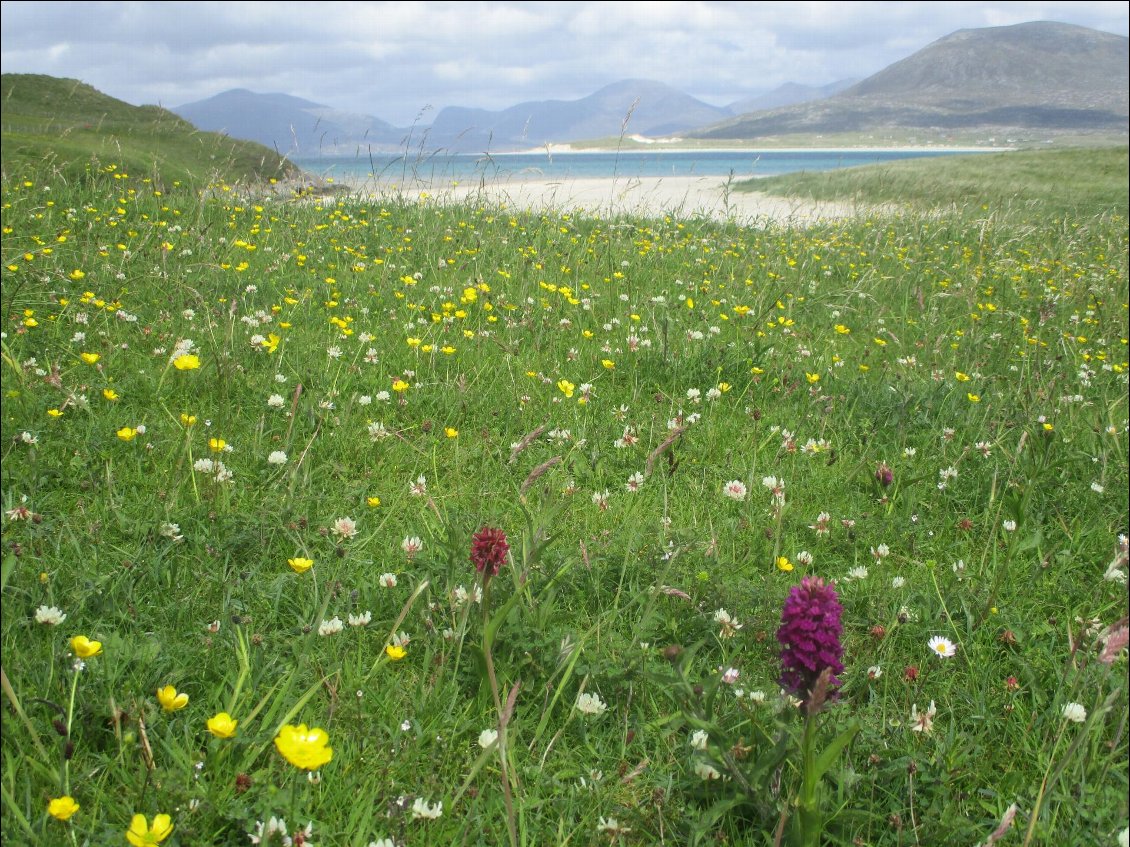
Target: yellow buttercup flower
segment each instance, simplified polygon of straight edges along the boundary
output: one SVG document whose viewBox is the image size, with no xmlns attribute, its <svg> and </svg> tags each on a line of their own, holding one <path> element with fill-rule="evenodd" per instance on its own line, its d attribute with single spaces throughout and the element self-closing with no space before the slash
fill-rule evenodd
<svg viewBox="0 0 1130 847">
<path fill-rule="evenodd" d="M 173 831 L 173 827 L 170 816 L 166 814 L 159 814 L 154 817 L 152 825 L 149 824 L 145 815 L 135 814 L 132 818 L 130 826 L 126 834 L 127 841 L 134 847 L 151 847 L 164 841 Z"/>
<path fill-rule="evenodd" d="M 101 358 L 99 354 L 95 353 L 84 352 L 80 354 L 80 358 L 86 363 L 92 365 L 97 363 Z"/>
<path fill-rule="evenodd" d="M 157 689 L 156 694 L 158 700 L 163 709 L 167 712 L 172 712 L 184 708 L 189 702 L 188 694 L 180 693 L 171 685 L 167 685 Z"/>
<path fill-rule="evenodd" d="M 50 800 L 48 806 L 48 813 L 53 817 L 61 821 L 67 820 L 79 811 L 80 806 L 69 794 L 64 796 Z"/>
<path fill-rule="evenodd" d="M 566 398 L 572 398 L 575 389 L 575 385 L 567 380 L 563 379 L 558 381 L 557 388 L 564 394 Z"/>
<path fill-rule="evenodd" d="M 122 440 L 127 442 L 132 440 L 136 437 L 138 433 L 136 429 L 127 426 L 120 429 L 116 432 L 117 437 Z"/>
<path fill-rule="evenodd" d="M 367 505 L 371 508 L 376 508 L 381 505 L 381 501 L 379 497 L 375 496 L 369 496 L 366 501 Z"/>
<path fill-rule="evenodd" d="M 407 382 L 401 379 L 396 379 L 392 384 L 392 390 L 401 393 L 406 392 L 410 386 Z"/>
<path fill-rule="evenodd" d="M 103 389 L 102 393 L 105 399 L 112 402 L 117 400 L 121 397 L 113 389 L 107 388 Z"/>
<path fill-rule="evenodd" d="M 228 739 L 233 737 L 236 733 L 238 721 L 234 719 L 226 712 L 221 712 L 208 719 L 207 725 L 208 730 L 215 736 L 222 739 Z"/>
<path fill-rule="evenodd" d="M 319 728 L 310 729 L 304 723 L 297 726 L 286 725 L 281 728 L 275 740 L 276 747 L 281 755 L 293 766 L 310 771 L 317 770 L 332 759 L 333 751 L 328 745 L 329 741 L 327 733 Z"/>
<path fill-rule="evenodd" d="M 297 557 L 288 559 L 288 564 L 293 571 L 300 574 L 309 570 L 315 564 L 312 559 L 300 557 Z M 379 499 L 375 498 L 370 498 L 370 500 L 377 499 L 377 505 L 379 505 Z"/>
<path fill-rule="evenodd" d="M 227 445 L 225 440 L 220 438 L 210 438 L 208 443 L 209 449 L 213 452 L 222 452 Z"/>
<path fill-rule="evenodd" d="M 779 570 L 783 572 L 790 572 L 794 569 L 794 565 L 789 560 L 786 556 L 779 556 L 776 561 L 776 565 Z"/>
<path fill-rule="evenodd" d="M 82 659 L 86 659 L 100 655 L 102 652 L 102 643 L 98 641 L 93 641 L 82 635 L 77 635 L 70 639 L 70 646 L 75 655 Z"/>
<path fill-rule="evenodd" d="M 449 438 L 456 438 L 459 433 L 457 428 L 451 427 L 445 427 L 445 435 Z"/>
<path fill-rule="evenodd" d="M 190 370 L 199 368 L 201 364 L 199 357 L 193 354 L 184 354 L 173 360 L 174 367 L 178 370 Z"/>
<path fill-rule="evenodd" d="M 399 645 L 391 644 L 385 647 L 385 651 L 390 660 L 395 661 L 403 659 L 407 654 L 406 649 Z"/>
<path fill-rule="evenodd" d="M 191 427 L 196 423 L 197 419 L 195 415 L 190 415 L 185 413 L 181 413 L 180 417 L 180 421 L 183 426 L 187 427 Z"/>
</svg>

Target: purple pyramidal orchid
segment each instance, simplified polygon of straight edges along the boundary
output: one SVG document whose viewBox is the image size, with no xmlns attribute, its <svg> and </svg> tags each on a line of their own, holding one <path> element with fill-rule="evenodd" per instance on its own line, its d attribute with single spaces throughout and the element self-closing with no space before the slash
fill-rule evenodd
<svg viewBox="0 0 1130 847">
<path fill-rule="evenodd" d="M 807 703 L 822 673 L 826 670 L 831 674 L 826 680 L 829 687 L 839 686 L 839 681 L 835 675 L 842 672 L 841 618 L 842 608 L 838 600 L 834 584 L 818 577 L 805 577 L 799 586 L 792 587 L 783 607 L 777 639 L 781 646 L 781 685 Z"/>
<path fill-rule="evenodd" d="M 474 564 L 477 571 L 483 574 L 484 581 L 498 574 L 501 567 L 506 561 L 509 548 L 505 533 L 500 529 L 484 526 L 472 535 L 472 544 L 470 559 Z"/>
</svg>

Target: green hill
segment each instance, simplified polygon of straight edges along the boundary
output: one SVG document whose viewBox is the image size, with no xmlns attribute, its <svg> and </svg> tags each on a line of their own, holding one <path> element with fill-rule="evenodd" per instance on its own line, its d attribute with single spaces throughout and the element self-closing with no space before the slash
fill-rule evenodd
<svg viewBox="0 0 1130 847">
<path fill-rule="evenodd" d="M 179 181 L 197 185 L 208 181 L 250 182 L 297 176 L 299 170 L 274 151 L 260 145 L 200 131 L 171 112 L 156 106 L 137 107 L 110 97 L 77 80 L 26 74 L 4 74 L 0 79 L 2 125 L 0 167 L 6 180 L 46 169 L 59 172 L 64 178 L 79 178 L 94 169 L 116 165 L 119 170 L 151 176 L 163 185 Z"/>
</svg>

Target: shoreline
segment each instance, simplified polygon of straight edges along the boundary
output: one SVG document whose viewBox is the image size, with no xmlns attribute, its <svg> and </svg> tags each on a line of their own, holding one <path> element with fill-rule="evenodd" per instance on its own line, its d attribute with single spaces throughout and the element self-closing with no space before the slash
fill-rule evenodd
<svg viewBox="0 0 1130 847">
<path fill-rule="evenodd" d="M 575 155 L 617 153 L 621 155 L 638 153 L 651 154 L 705 153 L 714 154 L 779 153 L 788 154 L 811 153 L 824 155 L 842 153 L 918 153 L 941 152 L 957 154 L 972 153 L 1013 152 L 1020 148 L 1013 146 L 928 145 L 800 147 L 671 147 L 657 143 L 653 146 L 638 146 L 633 141 L 633 146 L 622 148 L 574 148 L 568 144 L 560 144 L 515 151 L 491 153 L 490 156 L 543 155 L 570 154 Z M 485 155 L 481 154 L 452 154 L 457 155 Z"/>
<path fill-rule="evenodd" d="M 508 179 L 470 184 L 456 182 L 410 179 L 403 183 L 369 179 L 350 188 L 350 195 L 370 200 L 391 200 L 443 206 L 467 204 L 495 208 L 500 211 L 579 213 L 603 218 L 630 215 L 651 218 L 706 218 L 743 224 L 770 222 L 804 224 L 847 218 L 873 210 L 853 203 L 819 201 L 773 196 L 760 192 L 736 192 L 729 189 L 726 178 L 713 176 L 677 177 L 609 177 Z"/>
</svg>

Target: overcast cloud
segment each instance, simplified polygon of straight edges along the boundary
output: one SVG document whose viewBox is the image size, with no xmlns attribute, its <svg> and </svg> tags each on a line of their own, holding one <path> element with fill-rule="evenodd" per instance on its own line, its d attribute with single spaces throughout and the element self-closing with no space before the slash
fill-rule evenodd
<svg viewBox="0 0 1130 847">
<path fill-rule="evenodd" d="M 409 125 L 424 110 L 453 105 L 498 109 L 529 100 L 581 98 L 609 83 L 630 77 L 658 80 L 718 106 L 792 82 L 819 85 L 850 77 L 863 78 L 958 29 L 1006 25 L 1035 20 L 1056 20 L 1127 36 L 1129 3 L 1123 2 L 548 2 L 116 2 L 3 2 L 0 59 L 4 73 L 39 73 L 79 79 L 112 96 L 134 104 L 177 106 L 238 87 L 262 93 L 287 93 L 346 110 L 371 114 L 400 126 Z"/>
</svg>

